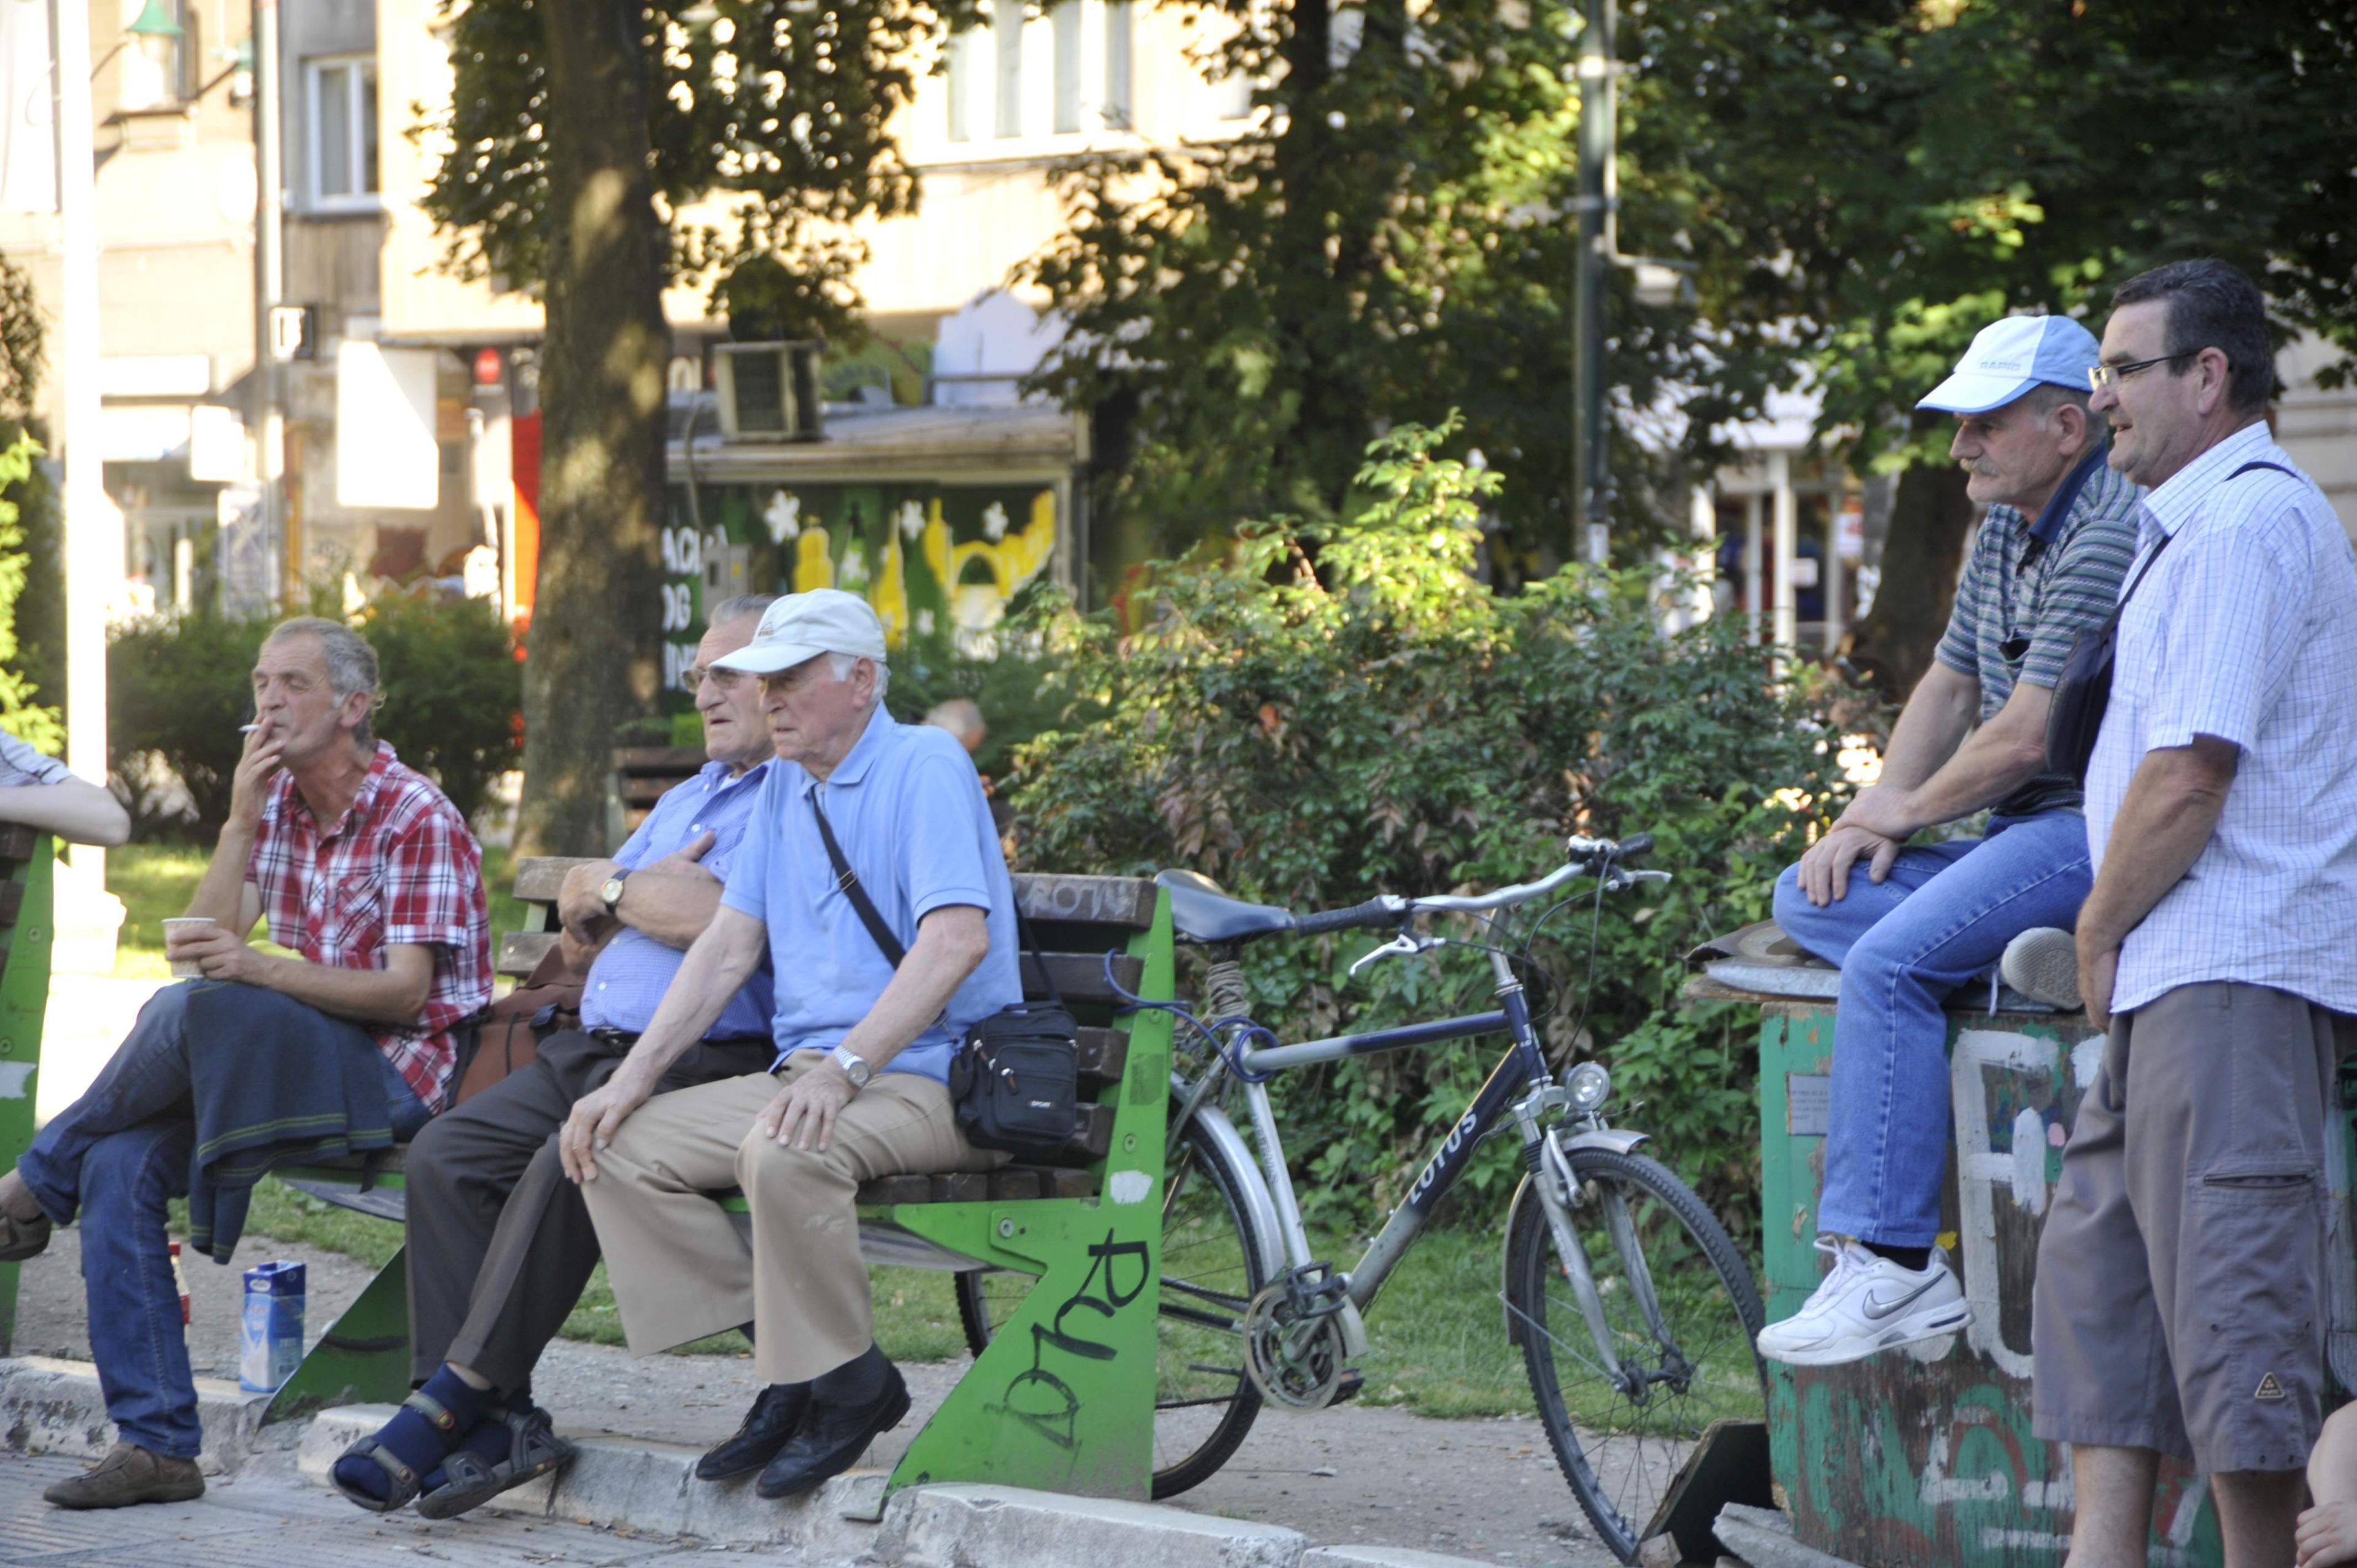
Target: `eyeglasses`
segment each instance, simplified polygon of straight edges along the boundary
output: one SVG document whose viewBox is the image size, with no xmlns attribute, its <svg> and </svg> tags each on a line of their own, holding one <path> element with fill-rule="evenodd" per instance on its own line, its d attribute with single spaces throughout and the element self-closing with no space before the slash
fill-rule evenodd
<svg viewBox="0 0 2357 1568">
<path fill-rule="evenodd" d="M 697 691 L 707 678 L 718 688 L 725 693 L 735 689 L 745 677 L 746 672 L 738 670 L 696 665 L 683 671 L 683 681 L 685 689 L 690 692 Z"/>
<path fill-rule="evenodd" d="M 2116 391 L 2119 382 L 2127 377 L 2155 366 L 2198 355 L 2203 350 L 2195 349 L 2115 365 L 2099 364 L 2089 369 L 2088 381 L 2092 392 Z"/>
</svg>

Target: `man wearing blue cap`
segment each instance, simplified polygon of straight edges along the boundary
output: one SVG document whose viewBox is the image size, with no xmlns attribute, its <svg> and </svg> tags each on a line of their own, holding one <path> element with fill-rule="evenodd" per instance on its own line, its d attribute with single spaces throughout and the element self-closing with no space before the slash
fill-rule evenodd
<svg viewBox="0 0 2357 1568">
<path fill-rule="evenodd" d="M 1801 945 L 1842 966 L 1817 1246 L 1833 1259 L 1829 1274 L 1798 1314 L 1760 1332 L 1761 1355 L 1801 1366 L 1841 1363 L 1964 1328 L 1974 1311 L 1935 1241 L 1951 1112 L 1943 1002 L 1953 990 L 1989 972 L 2015 939 L 2034 929 L 2070 929 L 2091 883 L 2079 782 L 2050 768 L 2044 743 L 2052 693 L 2077 633 L 2108 618 L 2135 548 L 2136 487 L 2105 466 L 2103 417 L 2090 410 L 2087 374 L 2100 356 L 2095 338 L 2072 320 L 2048 316 L 2007 317 L 1980 331 L 1953 374 L 1917 404 L 1956 416 L 1952 455 L 1967 468 L 1969 496 L 1986 508 L 1936 658 L 1896 724 L 1879 779 L 1776 885 L 1774 916 Z M 1918 830 L 1989 811 L 1986 836 L 1905 848 Z"/>
</svg>

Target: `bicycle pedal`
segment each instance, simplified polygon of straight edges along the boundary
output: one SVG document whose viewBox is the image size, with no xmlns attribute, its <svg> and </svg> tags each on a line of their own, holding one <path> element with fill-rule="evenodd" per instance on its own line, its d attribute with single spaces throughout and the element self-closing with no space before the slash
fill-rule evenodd
<svg viewBox="0 0 2357 1568">
<path fill-rule="evenodd" d="M 1356 1398 L 1363 1389 L 1365 1381 L 1363 1375 L 1355 1369 L 1346 1369 L 1340 1377 L 1329 1406 L 1349 1402 Z"/>
</svg>

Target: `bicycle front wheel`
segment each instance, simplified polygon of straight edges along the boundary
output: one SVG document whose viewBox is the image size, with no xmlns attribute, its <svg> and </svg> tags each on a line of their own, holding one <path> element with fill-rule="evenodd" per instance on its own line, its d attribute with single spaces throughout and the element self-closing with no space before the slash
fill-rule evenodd
<svg viewBox="0 0 2357 1568">
<path fill-rule="evenodd" d="M 1563 1266 L 1543 1204 L 1532 1193 L 1518 1206 L 1510 1237 L 1506 1275 L 1510 1322 L 1522 1344 L 1541 1420 L 1571 1489 L 1608 1547 L 1631 1564 L 1673 1478 L 1707 1424 L 1721 1419 L 1759 1419 L 1764 1409 L 1764 1374 L 1751 1344 L 1765 1317 L 1751 1273 L 1726 1230 L 1689 1187 L 1652 1158 L 1585 1149 L 1569 1155 L 1582 1200 L 1572 1215 L 1597 1291 L 1615 1368 L 1609 1368 Z M 1659 1310 L 1644 1308 L 1649 1291 Z"/>
<path fill-rule="evenodd" d="M 1275 1273 L 1274 1243 L 1249 1224 L 1242 1193 L 1255 1173 L 1238 1169 L 1198 1122 L 1187 1127 L 1167 1174 L 1163 1212 L 1152 1495 L 1157 1500 L 1183 1493 L 1213 1475 L 1243 1441 L 1262 1406 L 1261 1396 L 1245 1373 L 1244 1310 Z M 958 1303 L 970 1347 L 977 1356 L 1036 1283 L 1029 1275 L 993 1270 L 960 1273 L 956 1278 Z"/>
</svg>

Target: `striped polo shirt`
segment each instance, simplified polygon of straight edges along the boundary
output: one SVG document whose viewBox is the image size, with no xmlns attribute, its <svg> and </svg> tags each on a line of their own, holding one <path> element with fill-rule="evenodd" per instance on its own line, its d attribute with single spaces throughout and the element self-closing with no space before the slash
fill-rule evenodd
<svg viewBox="0 0 2357 1568">
<path fill-rule="evenodd" d="M 2099 446 L 2072 468 L 2033 524 L 2013 506 L 1992 505 L 1977 532 L 1937 655 L 1943 663 L 1978 681 L 1981 722 L 1986 724 L 2004 707 L 2020 681 L 2049 689 L 2058 684 L 2073 641 L 2083 629 L 2102 625 L 2117 603 L 2121 581 L 2136 551 L 2139 488 L 2106 465 L 2107 449 Z M 1991 809 L 1996 815 L 2017 816 L 2060 809 L 2080 810 L 2083 794 L 2069 775 L 2049 771 L 2026 781 Z"/>
</svg>

